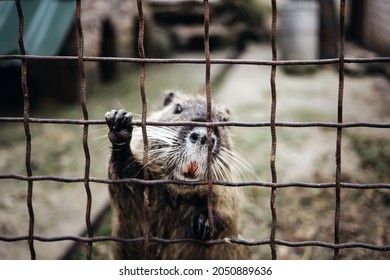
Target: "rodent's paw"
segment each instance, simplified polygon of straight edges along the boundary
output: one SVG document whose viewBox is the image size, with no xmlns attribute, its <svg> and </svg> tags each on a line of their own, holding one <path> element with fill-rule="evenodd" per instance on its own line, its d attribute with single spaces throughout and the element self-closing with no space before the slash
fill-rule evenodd
<svg viewBox="0 0 390 280">
<path fill-rule="evenodd" d="M 210 226 L 208 217 L 202 214 L 198 214 L 200 215 L 195 216 L 191 223 L 193 237 L 196 239 L 201 240 L 210 240 L 211 238 Z"/>
<path fill-rule="evenodd" d="M 105 118 L 107 124 L 110 130 L 108 136 L 111 142 L 118 145 L 125 144 L 129 143 L 131 139 L 132 133 L 132 118 L 133 118 L 132 114 L 127 112 L 123 110 L 113 110 L 106 113 Z"/>
</svg>

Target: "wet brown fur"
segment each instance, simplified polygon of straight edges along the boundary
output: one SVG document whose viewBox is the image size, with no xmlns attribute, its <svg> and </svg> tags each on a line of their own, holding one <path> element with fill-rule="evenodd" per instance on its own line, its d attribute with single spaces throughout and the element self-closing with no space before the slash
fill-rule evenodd
<svg viewBox="0 0 390 280">
<path fill-rule="evenodd" d="M 207 200 L 208 186 L 151 185 L 149 189 L 150 215 L 150 236 L 168 239 L 196 238 L 204 241 L 210 239 L 238 238 L 239 233 L 239 195 L 238 189 L 214 185 L 212 199 L 215 228 L 214 236 L 200 236 L 194 233 L 194 227 L 201 227 L 200 232 L 206 231 L 208 221 Z M 109 189 L 113 213 L 113 235 L 123 238 L 133 238 L 144 237 L 144 230 L 148 220 L 145 216 L 144 206 L 144 186 L 140 184 L 120 183 L 122 184 L 110 184 Z M 250 252 L 247 246 L 226 243 L 219 245 L 211 246 L 205 245 L 200 242 L 189 242 L 173 244 L 165 244 L 158 242 L 150 242 L 148 259 L 206 259 L 212 256 L 209 249 L 213 248 L 213 258 L 218 259 L 250 259 Z M 113 133 L 111 127 L 109 137 L 113 143 L 112 152 L 109 164 L 109 178 L 113 179 L 128 178 L 136 178 L 143 179 L 142 146 L 137 143 L 129 144 L 132 128 L 127 126 Z M 164 107 L 156 112 L 150 119 L 165 121 L 177 121 L 204 118 L 205 109 L 196 109 L 205 104 L 203 98 L 170 93 L 164 101 Z M 142 259 L 146 258 L 144 242 L 140 241 L 129 243 L 113 242 L 114 259 Z M 153 162 L 147 167 L 150 179 L 166 179 L 165 169 Z M 214 121 L 225 120 L 226 111 L 214 106 L 213 113 Z M 182 104 L 191 116 L 171 114 L 177 104 Z M 224 139 L 221 143 L 226 146 L 231 144 L 229 139 Z M 224 131 L 220 133 L 220 137 L 228 137 L 228 133 Z M 202 112 L 191 112 L 191 110 L 202 110 Z M 201 220 L 206 218 L 205 225 Z M 193 106 L 188 106 L 191 102 Z"/>
</svg>

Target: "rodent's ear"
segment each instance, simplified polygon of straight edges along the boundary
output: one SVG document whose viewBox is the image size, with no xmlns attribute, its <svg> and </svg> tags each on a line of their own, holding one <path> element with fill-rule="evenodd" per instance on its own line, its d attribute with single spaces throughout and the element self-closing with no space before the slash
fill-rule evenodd
<svg viewBox="0 0 390 280">
<path fill-rule="evenodd" d="M 220 110 L 219 117 L 220 121 L 229 121 L 231 116 L 231 113 L 229 109 L 223 106 L 220 106 Z"/>
<path fill-rule="evenodd" d="M 173 91 L 168 91 L 170 92 L 165 93 L 165 97 L 164 100 L 163 105 L 166 106 L 172 103 L 173 99 L 178 95 L 177 93 Z"/>
</svg>

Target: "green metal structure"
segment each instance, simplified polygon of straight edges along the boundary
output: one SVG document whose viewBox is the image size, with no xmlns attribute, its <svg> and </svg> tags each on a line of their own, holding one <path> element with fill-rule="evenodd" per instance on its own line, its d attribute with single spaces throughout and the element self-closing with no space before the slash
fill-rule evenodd
<svg viewBox="0 0 390 280">
<path fill-rule="evenodd" d="M 68 33 L 70 27 L 74 19 L 75 9 L 75 0 L 21 0 L 24 18 L 24 41 L 26 53 L 32 55 L 56 55 L 60 50 Z M 19 20 L 15 3 L 12 1 L 0 1 L 0 54 L 4 55 L 9 54 L 15 54 L 19 53 L 18 40 L 18 32 Z"/>
</svg>

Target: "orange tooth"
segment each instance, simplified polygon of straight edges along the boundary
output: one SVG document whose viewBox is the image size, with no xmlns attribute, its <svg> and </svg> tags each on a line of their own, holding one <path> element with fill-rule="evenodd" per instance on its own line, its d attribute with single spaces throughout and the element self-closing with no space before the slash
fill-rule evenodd
<svg viewBox="0 0 390 280">
<path fill-rule="evenodd" d="M 199 167 L 199 164 L 195 162 L 191 161 L 183 168 L 184 173 L 183 171 L 183 173 L 191 176 L 194 176 L 196 172 Z"/>
<path fill-rule="evenodd" d="M 189 171 L 190 174 L 194 175 L 198 168 L 199 168 L 199 164 L 195 162 L 190 162 L 190 166 Z"/>
</svg>

